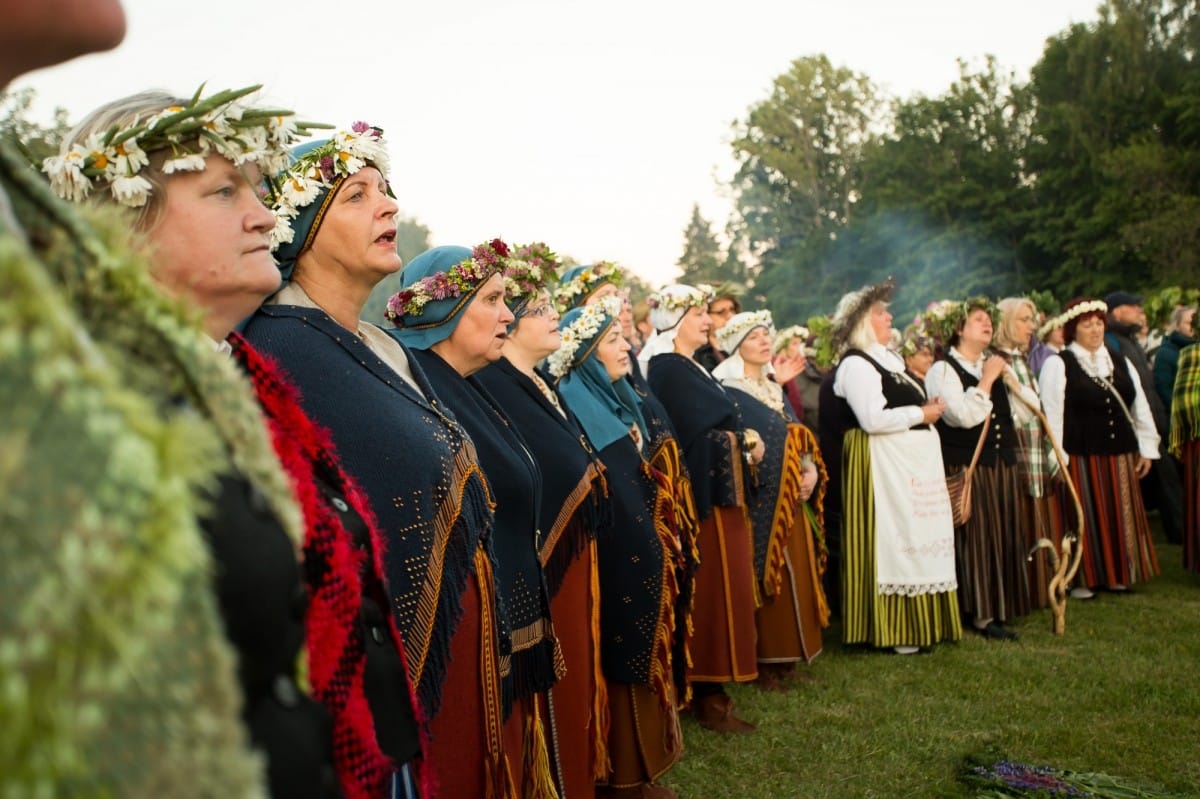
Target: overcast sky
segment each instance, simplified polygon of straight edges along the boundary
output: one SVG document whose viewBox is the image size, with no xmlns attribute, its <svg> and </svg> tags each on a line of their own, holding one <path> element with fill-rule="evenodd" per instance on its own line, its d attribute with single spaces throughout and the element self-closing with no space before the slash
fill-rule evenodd
<svg viewBox="0 0 1200 799">
<path fill-rule="evenodd" d="M 433 244 L 472 244 L 497 236 L 516 243 L 540 240 L 582 262 L 613 259 L 656 283 L 672 276 L 693 202 L 720 230 L 729 213 L 719 180 L 731 174 L 730 128 L 796 58 L 823 53 L 836 65 L 866 74 L 892 96 L 939 95 L 956 79 L 958 58 L 977 66 L 988 53 L 1024 80 L 1048 39 L 1075 23 L 1096 20 L 1098 0 L 743 0 L 732 2 L 661 0 L 442 0 L 438 2 L 263 0 L 125 0 L 129 34 L 117 50 L 32 74 L 10 87 L 34 86 L 39 94 L 38 116 L 48 119 L 52 106 L 65 106 L 74 122 L 101 102 L 150 87 L 189 96 L 202 81 L 214 90 L 263 83 L 267 102 L 296 110 L 301 117 L 346 126 L 359 118 L 384 127 L 392 158 L 392 183 L 403 211 L 431 228 Z"/>
</svg>

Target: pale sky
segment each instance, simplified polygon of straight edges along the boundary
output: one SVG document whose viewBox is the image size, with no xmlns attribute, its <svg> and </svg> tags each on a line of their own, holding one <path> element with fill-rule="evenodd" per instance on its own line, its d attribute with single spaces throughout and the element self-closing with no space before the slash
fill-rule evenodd
<svg viewBox="0 0 1200 799">
<path fill-rule="evenodd" d="M 403 212 L 430 227 L 433 243 L 470 245 L 498 236 L 515 243 L 541 240 L 582 262 L 614 260 L 653 282 L 666 282 L 673 276 L 693 202 L 721 230 L 730 208 L 718 179 L 731 175 L 730 126 L 769 93 L 771 83 L 796 58 L 823 53 L 835 64 L 865 74 L 891 96 L 940 95 L 958 75 L 957 58 L 977 67 L 988 53 L 1024 81 L 1048 39 L 1073 23 L 1097 20 L 1098 0 L 747 0 L 734 3 L 670 0 L 442 0 L 438 2 L 263 0 L 125 0 L 129 34 L 118 50 L 26 76 L 9 88 L 33 86 L 40 96 L 36 116 L 46 119 L 56 104 L 68 109 L 73 123 L 102 102 L 154 87 L 189 96 L 202 81 L 212 90 L 263 83 L 265 101 L 344 128 L 360 118 L 384 128 L 392 159 L 391 180 Z"/>
</svg>

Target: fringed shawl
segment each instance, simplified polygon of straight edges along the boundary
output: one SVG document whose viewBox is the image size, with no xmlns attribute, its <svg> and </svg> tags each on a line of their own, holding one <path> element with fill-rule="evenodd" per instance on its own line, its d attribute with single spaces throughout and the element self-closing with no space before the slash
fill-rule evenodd
<svg viewBox="0 0 1200 799">
<path fill-rule="evenodd" d="M 432 719 L 440 707 L 450 642 L 464 609 L 460 602 L 479 548 L 489 549 L 492 523 L 491 499 L 470 438 L 440 401 L 419 366 L 410 358 L 413 376 L 421 391 L 416 392 L 357 337 L 344 329 L 323 311 L 295 306 L 266 305 L 245 325 L 244 336 L 257 350 L 273 356 L 300 391 L 302 406 L 311 419 L 329 430 L 346 472 L 358 480 L 386 542 L 383 564 L 394 621 L 402 637 L 422 719 Z M 484 614 L 495 612 L 485 596 Z"/>
<path fill-rule="evenodd" d="M 727 506 L 743 505 L 749 478 L 736 437 L 740 431 L 735 400 L 694 361 L 676 353 L 655 355 L 649 375 L 649 386 L 666 410 L 675 432 L 691 477 L 697 515 L 702 520 L 710 516 L 714 505 Z"/>
<path fill-rule="evenodd" d="M 414 350 L 414 360 L 420 363 L 439 395 L 471 436 L 495 502 L 495 530 L 493 540 L 496 556 L 495 577 L 500 611 L 498 618 L 505 718 L 510 714 L 512 701 L 552 687 L 564 665 L 553 633 L 546 586 L 538 556 L 544 539 L 539 527 L 542 484 L 541 472 L 524 440 L 510 424 L 482 384 L 472 378 L 464 378 L 432 350 Z"/>
<path fill-rule="evenodd" d="M 360 621 L 364 594 L 385 597 L 382 574 L 383 543 L 364 495 L 341 469 L 327 434 L 304 415 L 295 389 L 284 381 L 274 363 L 260 355 L 236 333 L 230 338 L 234 356 L 248 375 L 268 420 L 275 448 L 301 504 L 305 526 L 303 548 L 308 600 L 305 616 L 308 674 L 313 695 L 327 707 L 333 720 L 334 760 L 346 799 L 370 799 L 384 794 L 396 765 L 380 748 L 376 734 L 376 723 L 364 689 L 366 642 Z M 320 484 L 329 484 L 365 523 L 369 540 L 364 551 L 321 489 Z M 409 695 L 410 711 L 399 718 L 378 719 L 379 724 L 409 723 L 413 726 L 402 734 L 415 740 L 419 734 L 410 709 L 416 705 L 406 674 L 399 675 Z M 403 659 L 403 647 L 391 616 L 392 642 Z"/>
<path fill-rule="evenodd" d="M 540 513 L 543 535 L 539 554 L 550 598 L 556 596 L 568 568 L 595 537 L 600 526 L 611 523 L 611 510 L 603 467 L 569 408 L 560 400 L 565 415 L 553 406 L 534 382 L 506 359 L 502 359 L 473 375 L 488 391 L 522 437 L 539 465 L 542 478 Z M 548 387 L 554 382 L 547 376 L 542 377 Z"/>
</svg>

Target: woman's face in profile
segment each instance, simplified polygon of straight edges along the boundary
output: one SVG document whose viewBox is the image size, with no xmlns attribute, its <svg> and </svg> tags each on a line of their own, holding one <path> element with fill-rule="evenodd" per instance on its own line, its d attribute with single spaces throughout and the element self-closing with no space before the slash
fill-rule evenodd
<svg viewBox="0 0 1200 799">
<path fill-rule="evenodd" d="M 215 339 L 222 339 L 280 285 L 281 277 L 269 247 L 269 235 L 275 224 L 274 214 L 262 203 L 255 182 L 260 176 L 252 163 L 238 167 L 221 155 L 209 154 L 204 170 L 171 174 L 164 182 L 165 196 L 161 213 L 146 235 L 152 245 L 151 274 L 166 293 L 198 305 L 204 317 L 206 331 Z"/>
<path fill-rule="evenodd" d="M 499 273 L 495 273 L 479 287 L 474 297 L 463 311 L 459 323 L 446 341 L 447 347 L 451 350 L 453 362 L 467 369 L 459 372 L 466 376 L 500 358 L 502 348 L 507 338 L 507 326 L 515 319 L 505 302 L 505 291 L 503 279 Z"/>
<path fill-rule="evenodd" d="M 596 357 L 604 367 L 611 383 L 624 377 L 629 372 L 630 364 L 629 352 L 631 348 L 629 344 L 622 335 L 618 324 L 611 323 L 597 346 Z"/>
</svg>

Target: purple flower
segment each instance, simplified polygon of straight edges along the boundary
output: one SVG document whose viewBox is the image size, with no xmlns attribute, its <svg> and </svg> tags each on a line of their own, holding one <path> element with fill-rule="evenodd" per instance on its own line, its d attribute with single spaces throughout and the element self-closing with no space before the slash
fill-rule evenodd
<svg viewBox="0 0 1200 799">
<path fill-rule="evenodd" d="M 372 129 L 372 126 L 368 123 L 364 121 L 356 121 L 351 125 L 351 130 L 356 133 L 360 133 L 360 134 Z"/>
</svg>

